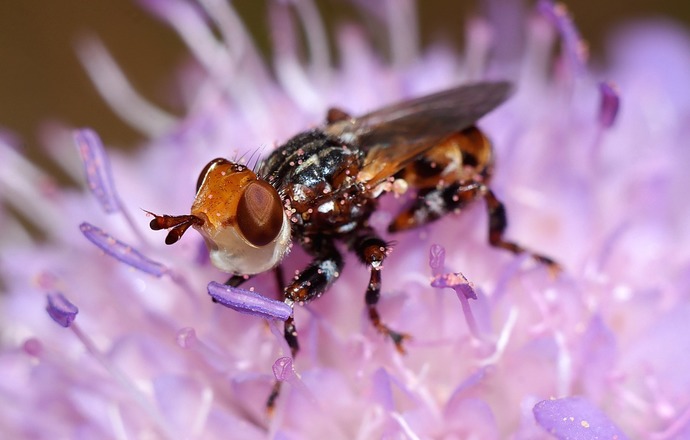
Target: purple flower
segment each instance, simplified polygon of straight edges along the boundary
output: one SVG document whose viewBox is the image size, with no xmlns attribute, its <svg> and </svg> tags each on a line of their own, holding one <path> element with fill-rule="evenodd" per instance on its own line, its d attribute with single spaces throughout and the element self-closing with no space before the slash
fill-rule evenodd
<svg viewBox="0 0 690 440">
<path fill-rule="evenodd" d="M 490 19 L 471 22 L 466 54 L 454 54 L 442 45 L 419 50 L 412 1 L 399 8 L 357 2 L 390 38 L 390 60 L 375 50 L 366 32 L 356 24 L 325 30 L 311 1 L 272 2 L 268 10 L 275 56 L 264 60 L 228 1 L 146 0 L 144 6 L 175 28 L 197 62 L 181 68 L 178 92 L 188 111 L 181 119 L 171 117 L 137 95 L 99 42 L 80 45 L 80 56 L 109 103 L 151 140 L 133 157 L 104 148 L 94 131 L 55 132 L 46 153 L 84 188 L 61 188 L 23 156 L 11 137 L 0 135 L 0 276 L 5 293 L 0 296 L 0 421 L 6 438 L 482 438 L 585 438 L 596 431 L 602 438 L 684 438 L 690 431 L 690 204 L 687 200 L 690 127 L 690 35 L 668 23 L 632 24 L 612 37 L 607 66 L 597 70 L 587 65 L 577 26 L 562 8 L 544 0 L 519 23 L 496 2 L 488 2 Z M 292 135 L 321 122 L 332 104 L 357 115 L 398 100 L 482 78 L 510 78 L 517 93 L 479 124 L 495 143 L 497 162 L 491 188 L 506 205 L 510 224 L 507 237 L 557 260 L 564 270 L 554 277 L 543 265 L 488 245 L 486 211 L 482 202 L 427 227 L 390 237 L 396 244 L 383 269 L 380 312 L 387 325 L 411 335 L 404 355 L 371 327 L 363 300 L 368 274 L 351 255 L 338 281 L 321 299 L 293 310 L 302 348 L 294 360 L 274 318 L 288 319 L 292 310 L 279 300 L 272 274 L 258 275 L 238 289 L 221 286 L 226 277 L 211 266 L 200 235 L 188 232 L 175 246 L 165 246 L 162 235 L 148 230 L 146 212 L 188 213 L 199 171 L 214 157 L 244 158 L 252 162 Z M 383 231 L 405 200 L 389 196 L 370 220 L 373 227 Z M 302 268 L 309 259 L 296 247 L 285 261 L 286 274 Z M 272 417 L 266 414 L 265 401 L 277 379 L 283 386 Z M 27 232 L 17 213 L 41 232 L 41 240 Z M 326 42 L 332 37 L 340 57 L 336 68 Z M 520 41 L 501 37 L 525 34 L 523 51 L 513 50 Z M 299 35 L 306 36 L 306 51 L 302 54 Z"/>
</svg>

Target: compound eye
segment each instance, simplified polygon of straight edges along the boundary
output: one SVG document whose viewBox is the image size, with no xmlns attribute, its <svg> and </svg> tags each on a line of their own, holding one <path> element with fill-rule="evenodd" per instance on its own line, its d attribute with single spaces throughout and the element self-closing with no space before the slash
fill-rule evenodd
<svg viewBox="0 0 690 440">
<path fill-rule="evenodd" d="M 259 247 L 267 245 L 277 237 L 283 225 L 284 216 L 282 202 L 276 190 L 269 183 L 262 181 L 252 181 L 245 189 L 239 201 L 237 209 L 237 220 L 240 232 L 247 241 L 254 246 Z"/>
<path fill-rule="evenodd" d="M 216 158 L 211 161 L 204 167 L 199 176 L 197 182 L 196 191 L 198 193 L 207 175 L 212 168 L 219 164 L 228 163 L 230 162 L 225 159 L 221 158 Z"/>
</svg>

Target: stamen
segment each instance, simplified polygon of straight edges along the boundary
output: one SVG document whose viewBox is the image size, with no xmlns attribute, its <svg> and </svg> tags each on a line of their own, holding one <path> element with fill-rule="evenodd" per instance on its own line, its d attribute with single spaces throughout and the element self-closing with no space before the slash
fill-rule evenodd
<svg viewBox="0 0 690 440">
<path fill-rule="evenodd" d="M 22 344 L 22 348 L 27 355 L 37 358 L 39 358 L 43 353 L 44 348 L 42 343 L 39 339 L 35 338 L 29 338 Z"/>
<path fill-rule="evenodd" d="M 404 416 L 399 413 L 394 411 L 390 413 L 391 417 L 399 424 L 405 436 L 411 440 L 421 440 L 421 438 L 414 432 L 412 428 L 409 424 Z"/>
<path fill-rule="evenodd" d="M 445 260 L 445 249 L 442 245 L 434 244 L 430 247 L 429 256 L 429 264 L 433 275 L 436 276 L 441 274 L 444 268 Z"/>
<path fill-rule="evenodd" d="M 472 19 L 467 24 L 465 56 L 465 68 L 468 81 L 477 81 L 484 77 L 487 66 L 488 59 L 494 37 L 494 33 L 492 28 L 484 19 Z"/>
<path fill-rule="evenodd" d="M 227 69 L 233 65 L 225 47 L 214 36 L 199 8 L 185 1 L 157 0 L 140 0 L 139 3 L 155 16 L 167 23 L 174 29 L 192 53 L 204 68 L 216 78 L 227 73 Z"/>
<path fill-rule="evenodd" d="M 620 97 L 614 85 L 608 82 L 601 82 L 599 85 L 600 96 L 601 96 L 600 102 L 599 123 L 604 128 L 609 128 L 613 126 L 617 117 L 620 105 Z"/>
<path fill-rule="evenodd" d="M 540 0 L 537 5 L 537 11 L 547 18 L 558 31 L 561 36 L 565 53 L 570 60 L 575 72 L 579 74 L 584 72 L 589 55 L 587 44 L 581 37 L 566 7 L 561 3 L 555 3 L 551 0 Z"/>
<path fill-rule="evenodd" d="M 311 111 L 323 107 L 322 98 L 316 93 L 312 78 L 307 74 L 298 54 L 297 33 L 293 25 L 291 16 L 286 6 L 275 4 L 270 8 L 270 15 L 272 31 L 271 36 L 274 49 L 275 68 L 277 77 L 282 87 L 295 102 L 303 109 Z"/>
<path fill-rule="evenodd" d="M 494 353 L 483 359 L 477 363 L 481 366 L 486 366 L 496 364 L 501 358 L 506 349 L 519 315 L 518 307 L 511 307 L 508 317 L 500 333 L 497 341 L 495 345 Z"/>
<path fill-rule="evenodd" d="M 482 339 L 477 323 L 469 304 L 469 299 L 477 299 L 477 296 L 471 283 L 460 273 L 443 273 L 444 268 L 443 263 L 445 259 L 445 249 L 439 245 L 433 245 L 430 250 L 430 259 L 429 264 L 434 275 L 431 281 L 431 286 L 438 288 L 450 288 L 454 290 L 460 301 L 464 316 L 471 334 L 478 339 Z"/>
<path fill-rule="evenodd" d="M 177 342 L 180 347 L 186 349 L 190 349 L 196 346 L 199 341 L 196 335 L 196 330 L 192 327 L 186 327 L 178 331 L 176 339 Z"/>
<path fill-rule="evenodd" d="M 513 67 L 520 58 L 523 40 L 525 7 L 523 2 L 499 0 L 486 0 L 479 2 L 481 11 L 491 28 L 493 34 L 489 64 L 490 71 L 497 67 L 496 71 L 502 72 L 501 77 L 510 77 Z"/>
<path fill-rule="evenodd" d="M 568 351 L 566 336 L 560 331 L 554 331 L 554 339 L 558 348 L 557 367 L 557 391 L 559 396 L 571 395 L 571 387 L 573 372 L 573 365 L 572 357 L 569 350 Z"/>
<path fill-rule="evenodd" d="M 680 438 L 683 432 L 687 432 L 688 427 L 690 424 L 690 408 L 687 408 L 684 412 L 668 425 L 663 431 L 650 433 L 648 438 L 652 440 L 670 440 Z"/>
<path fill-rule="evenodd" d="M 290 0 L 295 6 L 305 32 L 309 51 L 311 65 L 314 73 L 319 74 L 326 74 L 330 69 L 330 53 L 328 45 L 328 35 L 325 29 L 323 21 L 315 4 L 312 0 Z"/>
<path fill-rule="evenodd" d="M 210 368 L 213 372 L 223 372 L 227 373 L 228 369 L 228 365 L 235 361 L 227 355 L 210 346 L 198 337 L 194 328 L 190 327 L 181 328 L 177 333 L 176 339 L 177 345 L 186 350 L 190 350 Z"/>
<path fill-rule="evenodd" d="M 3 243 L 3 246 L 8 249 L 14 247 L 18 249 L 27 248 L 35 242 L 35 240 L 28 231 L 25 223 L 20 221 L 13 216 L 4 216 L 0 219 L 2 222 L 2 226 L 0 229 L 0 243 Z M 0 192 L 2 189 L 0 181 Z"/>
<path fill-rule="evenodd" d="M 481 339 L 481 335 L 475 318 L 470 307 L 468 299 L 477 299 L 477 298 L 469 283 L 454 286 L 448 285 L 441 285 L 446 283 L 434 284 L 432 281 L 432 287 L 451 287 L 456 293 L 460 301 L 463 313 L 464 316 L 471 334 L 477 339 Z M 452 274 L 455 275 L 463 276 L 459 274 Z M 475 296 L 469 296 L 470 293 Z"/>
<path fill-rule="evenodd" d="M 101 95 L 119 117 L 148 138 L 156 138 L 169 131 L 173 127 L 177 125 L 177 118 L 164 111 L 144 98 L 136 91 L 105 47 L 96 37 L 91 37 L 77 44 L 77 53 L 82 64 L 87 71 L 89 77 Z"/>
<path fill-rule="evenodd" d="M 206 12 L 208 18 L 214 22 L 222 38 L 221 46 L 227 49 L 231 58 L 230 65 L 234 65 L 239 62 L 252 42 L 248 35 L 246 27 L 233 8 L 230 2 L 223 0 L 198 0 L 198 2 Z"/>
<path fill-rule="evenodd" d="M 57 202 L 61 195 L 57 190 L 55 182 L 45 173 L 20 154 L 11 146 L 0 141 L 0 199 L 9 203 L 29 220 L 52 238 L 61 239 L 60 231 L 63 225 L 60 220 L 64 217 L 64 212 L 59 209 Z"/>
<path fill-rule="evenodd" d="M 379 405 L 386 411 L 391 411 L 395 409 L 395 405 L 393 395 L 393 390 L 392 390 L 390 377 L 387 371 L 383 367 L 379 367 L 373 374 L 371 395 L 377 405 Z"/>
<path fill-rule="evenodd" d="M 463 297 L 467 299 L 477 299 L 477 295 L 473 288 L 472 284 L 460 273 L 445 273 L 434 277 L 431 283 L 431 287 L 442 288 L 450 288 L 456 291 L 459 297 Z"/>
<path fill-rule="evenodd" d="M 417 58 L 419 50 L 418 47 L 420 39 L 419 37 L 418 22 L 416 15 L 416 2 L 413 0 L 384 0 L 386 8 L 387 27 L 389 36 L 389 41 L 393 64 L 396 66 L 403 66 L 408 64 Z"/>
<path fill-rule="evenodd" d="M 270 299 L 258 293 L 214 282 L 208 284 L 207 291 L 214 301 L 241 313 L 249 314 L 267 319 L 278 319 L 284 321 L 288 319 L 293 313 L 293 309 L 288 305 L 280 301 Z"/>
<path fill-rule="evenodd" d="M 70 302 L 60 293 L 47 294 L 48 301 L 47 312 L 57 323 L 64 327 L 69 327 L 91 356 L 106 369 L 122 388 L 129 393 L 134 400 L 140 407 L 152 420 L 164 438 L 172 439 L 175 438 L 160 415 L 143 394 L 128 377 L 123 374 L 96 346 L 92 339 L 89 338 L 87 334 L 83 332 L 77 324 L 73 322 L 78 312 L 78 308 Z"/>
<path fill-rule="evenodd" d="M 141 233 L 128 211 L 122 204 L 116 191 L 112 176 L 109 159 L 102 142 L 97 133 L 87 128 L 73 131 L 73 139 L 79 151 L 89 188 L 104 209 L 106 213 L 110 214 L 119 212 L 124 217 L 126 222 L 142 243 L 146 243 L 146 239 Z"/>
<path fill-rule="evenodd" d="M 557 37 L 557 33 L 548 20 L 540 16 L 530 19 L 527 31 L 524 54 L 520 63 L 520 78 L 521 90 L 523 89 L 522 85 L 533 87 L 542 87 L 550 81 L 548 77 L 551 73 L 551 63 L 553 47 Z"/>
<path fill-rule="evenodd" d="M 244 22 L 239 16 L 233 7 L 233 3 L 225 0 L 197 0 L 208 14 L 209 18 L 215 22 L 223 38 L 224 43 L 223 47 L 228 49 L 232 59 L 224 65 L 235 67 L 240 65 L 243 69 L 249 65 L 253 81 L 259 79 L 264 80 L 270 77 L 264 59 L 251 34 L 247 29 Z M 226 75 L 226 80 L 230 81 L 234 80 Z"/>
<path fill-rule="evenodd" d="M 78 156 L 74 155 L 74 126 L 67 126 L 57 122 L 43 124 L 38 133 L 41 150 L 72 182 L 77 183 L 83 181 L 84 171 L 83 163 Z"/>
<path fill-rule="evenodd" d="M 51 318 L 57 323 L 63 327 L 67 328 L 71 326 L 72 323 L 75 319 L 79 311 L 77 307 L 64 297 L 61 292 L 47 294 L 47 303 L 46 310 Z"/>
<path fill-rule="evenodd" d="M 279 344 L 280 348 L 280 353 L 285 354 L 291 353 L 291 349 L 286 340 L 285 340 L 283 328 L 282 326 L 279 328 L 277 320 L 271 319 L 267 321 L 268 325 L 271 332 L 275 338 L 275 341 Z M 294 306 L 294 304 L 289 304 L 287 305 Z"/>
<path fill-rule="evenodd" d="M 150 274 L 156 277 L 161 277 L 169 272 L 167 267 L 146 257 L 138 251 L 130 246 L 116 239 L 100 229 L 86 222 L 80 224 L 80 229 L 84 236 L 107 254 L 128 265 L 143 272 Z"/>
<path fill-rule="evenodd" d="M 603 140 L 607 130 L 613 126 L 617 117 L 620 105 L 620 97 L 614 85 L 608 82 L 599 82 L 600 101 L 598 119 L 599 126 L 592 141 L 589 153 L 590 171 L 596 175 L 601 172 L 599 165 Z"/>
<path fill-rule="evenodd" d="M 536 404 L 533 409 L 535 419 L 539 425 L 552 435 L 558 438 L 584 439 L 589 438 L 614 439 L 623 440 L 628 438 L 603 412 L 584 397 L 567 397 L 560 399 L 545 400 Z"/>
<path fill-rule="evenodd" d="M 277 137 L 277 133 L 272 132 L 274 113 L 262 95 L 269 87 L 261 87 L 260 84 L 270 84 L 271 76 L 258 49 L 246 28 L 228 2 L 204 0 L 201 4 L 206 14 L 187 2 L 174 0 L 140 0 L 145 7 L 173 27 L 213 80 L 214 93 L 218 94 L 217 88 L 231 97 L 240 114 L 253 115 L 246 120 L 253 132 L 261 135 L 263 139 L 271 139 Z M 218 41 L 206 20 L 211 17 L 226 40 L 224 44 Z"/>
<path fill-rule="evenodd" d="M 490 367 L 482 366 L 468 376 L 458 385 L 455 388 L 446 402 L 444 408 L 444 412 L 449 413 L 453 411 L 453 407 L 457 406 L 467 398 L 466 393 L 484 382 L 491 374 L 494 370 Z"/>
<path fill-rule="evenodd" d="M 106 213 L 117 213 L 121 208 L 120 203 L 113 182 L 109 161 L 101 140 L 99 136 L 92 130 L 87 128 L 74 131 L 73 138 L 79 152 L 83 164 L 87 182 L 89 188 L 104 209 Z"/>
<path fill-rule="evenodd" d="M 301 379 L 294 370 L 293 361 L 291 357 L 281 357 L 276 360 L 273 365 L 273 372 L 276 379 L 281 382 L 286 382 L 290 384 L 292 388 L 306 398 L 309 402 L 318 407 L 318 402 L 313 393 L 309 390 Z"/>
<path fill-rule="evenodd" d="M 384 2 L 374 2 L 367 0 L 352 0 L 352 3 L 356 3 L 358 7 L 362 9 L 365 15 L 374 17 L 378 20 L 385 21 L 386 17 L 386 10 Z"/>
<path fill-rule="evenodd" d="M 281 381 L 286 381 L 295 375 L 293 363 L 291 357 L 281 357 L 274 362 L 272 369 L 276 380 Z"/>
<path fill-rule="evenodd" d="M 198 293 L 190 284 L 185 275 L 171 268 L 167 268 L 167 274 L 174 283 L 184 291 L 191 303 L 194 308 L 194 311 L 198 312 L 201 306 L 199 297 Z"/>
<path fill-rule="evenodd" d="M 10 130 L 3 127 L 0 130 L 0 143 L 9 146 L 16 146 L 22 144 L 22 139 L 16 134 Z"/>
</svg>

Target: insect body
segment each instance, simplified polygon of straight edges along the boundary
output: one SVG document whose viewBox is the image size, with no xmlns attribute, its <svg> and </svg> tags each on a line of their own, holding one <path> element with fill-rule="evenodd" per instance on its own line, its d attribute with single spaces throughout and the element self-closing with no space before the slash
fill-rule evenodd
<svg viewBox="0 0 690 440">
<path fill-rule="evenodd" d="M 211 161 L 201 173 L 191 214 L 178 216 L 155 216 L 151 223 L 151 229 L 171 229 L 165 243 L 175 243 L 190 226 L 195 227 L 205 239 L 213 264 L 232 275 L 227 284 L 237 286 L 250 276 L 273 269 L 279 274 L 281 261 L 295 241 L 313 257 L 313 261 L 285 286 L 279 276 L 283 300 L 290 305 L 309 302 L 326 291 L 342 272 L 344 261 L 335 244 L 340 241 L 370 269 L 370 279 L 364 296 L 371 322 L 378 331 L 391 338 L 400 352 L 407 335 L 391 329 L 381 321 L 377 308 L 381 287 L 381 266 L 391 247 L 367 224 L 381 194 L 391 191 L 416 190 L 418 197 L 391 222 L 388 231 L 395 232 L 427 224 L 482 197 L 486 202 L 489 215 L 489 244 L 517 253 L 526 252 L 521 246 L 503 239 L 506 222 L 505 208 L 488 187 L 493 165 L 492 147 L 487 138 L 474 125 L 477 120 L 503 102 L 509 94 L 510 84 L 503 82 L 484 82 L 464 86 L 393 105 L 356 118 L 338 109 L 329 110 L 325 126 L 296 135 L 275 150 L 259 164 L 256 173 L 242 165 L 221 158 Z M 292 317 L 285 323 L 285 336 L 294 357 L 299 349 L 296 327 Z M 550 258 L 530 253 L 537 260 L 554 268 L 558 267 Z"/>
</svg>

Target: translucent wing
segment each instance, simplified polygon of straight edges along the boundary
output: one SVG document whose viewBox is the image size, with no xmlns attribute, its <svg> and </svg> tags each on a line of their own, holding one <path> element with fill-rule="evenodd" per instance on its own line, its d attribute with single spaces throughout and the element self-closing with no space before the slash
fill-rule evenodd
<svg viewBox="0 0 690 440">
<path fill-rule="evenodd" d="M 462 86 L 385 107 L 357 118 L 335 122 L 326 127 L 326 133 L 338 136 L 356 145 L 367 153 L 363 166 L 358 176 L 358 180 L 365 183 L 375 184 L 391 176 L 403 168 L 421 154 L 438 143 L 451 134 L 469 127 L 482 117 L 506 100 L 510 93 L 511 87 L 508 82 L 481 82 Z"/>
</svg>

